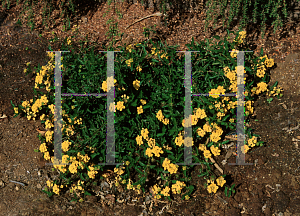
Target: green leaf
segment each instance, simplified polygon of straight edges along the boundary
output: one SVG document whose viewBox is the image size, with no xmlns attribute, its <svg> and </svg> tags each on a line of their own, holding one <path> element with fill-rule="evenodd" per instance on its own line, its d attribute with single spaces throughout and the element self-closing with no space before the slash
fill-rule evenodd
<svg viewBox="0 0 300 216">
<path fill-rule="evenodd" d="M 135 169 L 138 173 L 143 174 L 145 174 L 141 171 L 139 171 L 141 170 L 137 168 Z"/>
<path fill-rule="evenodd" d="M 89 195 L 90 196 L 92 195 L 88 192 L 86 191 L 85 190 L 84 195 Z"/>
<path fill-rule="evenodd" d="M 160 133 L 155 136 L 160 137 L 164 135 L 166 133 Z"/>
<path fill-rule="evenodd" d="M 139 164 L 142 166 L 147 166 L 145 164 L 140 161 L 139 160 Z"/>
<path fill-rule="evenodd" d="M 137 105 L 137 103 L 138 99 L 137 99 L 133 101 L 130 105 L 134 107 L 138 106 Z"/>
</svg>

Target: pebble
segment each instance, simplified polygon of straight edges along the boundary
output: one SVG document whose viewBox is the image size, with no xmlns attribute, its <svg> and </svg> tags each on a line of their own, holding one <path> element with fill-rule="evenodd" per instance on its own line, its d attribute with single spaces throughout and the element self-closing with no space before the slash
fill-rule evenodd
<svg viewBox="0 0 300 216">
<path fill-rule="evenodd" d="M 42 188 L 41 184 L 37 184 L 37 188 L 40 189 Z"/>
<path fill-rule="evenodd" d="M 15 188 L 17 192 L 19 189 L 19 187 L 17 186 Z"/>
<path fill-rule="evenodd" d="M 109 187 L 109 184 L 108 183 L 104 181 L 105 182 L 101 182 L 101 191 L 103 187 Z"/>
<path fill-rule="evenodd" d="M 1 179 L 0 182 L 0 187 L 4 187 L 4 183 Z"/>
</svg>

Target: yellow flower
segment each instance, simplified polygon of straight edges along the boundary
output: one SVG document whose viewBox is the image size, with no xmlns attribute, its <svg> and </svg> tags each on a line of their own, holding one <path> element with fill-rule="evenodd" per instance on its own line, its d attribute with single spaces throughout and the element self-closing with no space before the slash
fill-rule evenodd
<svg viewBox="0 0 300 216">
<path fill-rule="evenodd" d="M 241 147 L 241 150 L 244 151 L 245 155 L 247 153 L 250 148 L 248 145 L 245 145 Z"/>
<path fill-rule="evenodd" d="M 267 67 L 272 67 L 274 64 L 274 59 L 267 59 L 266 58 L 265 63 Z"/>
<path fill-rule="evenodd" d="M 69 37 L 67 40 L 67 44 L 70 45 L 71 43 L 71 39 Z"/>
<path fill-rule="evenodd" d="M 89 166 L 89 170 L 91 171 L 88 171 L 88 175 L 91 179 L 95 179 L 95 175 L 99 172 L 98 171 L 97 172 L 93 166 Z"/>
<path fill-rule="evenodd" d="M 143 127 L 141 133 L 143 138 L 146 139 L 147 139 L 149 132 L 147 128 L 145 130 Z"/>
<path fill-rule="evenodd" d="M 189 200 L 190 198 L 187 194 L 185 197 L 185 200 Z"/>
<path fill-rule="evenodd" d="M 107 82 L 105 81 L 103 81 L 102 86 L 102 90 L 106 92 L 107 92 Z"/>
<path fill-rule="evenodd" d="M 204 157 L 207 158 L 211 158 L 211 154 L 209 150 L 204 150 Z"/>
<path fill-rule="evenodd" d="M 162 148 L 158 146 L 154 146 L 154 149 L 153 147 L 152 151 L 155 155 L 156 157 L 160 157 L 160 154 L 163 154 Z"/>
<path fill-rule="evenodd" d="M 141 100 L 142 105 L 145 105 L 146 104 L 146 100 L 141 99 L 140 102 Z"/>
<path fill-rule="evenodd" d="M 238 51 L 234 49 L 233 49 L 231 53 L 230 51 L 230 56 L 233 58 L 237 57 L 237 55 Z"/>
<path fill-rule="evenodd" d="M 148 141 L 148 146 L 149 144 L 150 148 L 154 148 L 155 144 L 155 139 L 151 138 L 150 138 L 146 141 Z"/>
<path fill-rule="evenodd" d="M 213 144 L 210 148 L 211 152 L 215 155 L 213 156 L 217 156 L 220 155 L 220 151 L 217 146 L 216 148 Z"/>
<path fill-rule="evenodd" d="M 175 194 L 180 194 L 183 187 L 187 186 L 186 185 L 184 182 L 176 181 L 176 183 L 172 185 L 172 192 Z"/>
<path fill-rule="evenodd" d="M 197 131 L 198 135 L 202 137 L 204 137 L 206 133 L 205 131 L 200 128 L 198 128 Z"/>
<path fill-rule="evenodd" d="M 165 125 L 169 124 L 169 119 L 166 118 L 162 120 L 163 124 L 165 124 Z"/>
<path fill-rule="evenodd" d="M 39 150 L 42 152 L 46 152 L 47 150 L 47 148 L 46 143 L 42 143 L 44 144 L 41 144 Z"/>
<path fill-rule="evenodd" d="M 59 195 L 59 189 L 58 185 L 54 184 L 53 188 L 53 192 Z"/>
<path fill-rule="evenodd" d="M 139 86 L 140 87 L 139 83 L 141 82 L 137 80 L 136 80 L 134 82 L 133 80 L 133 85 L 136 90 L 138 90 Z"/>
<path fill-rule="evenodd" d="M 166 186 L 166 188 L 164 188 L 161 192 L 162 195 L 165 196 L 170 196 L 169 191 L 170 193 L 170 189 L 169 186 Z"/>
<path fill-rule="evenodd" d="M 133 59 L 130 59 L 125 61 L 128 67 L 130 67 L 132 62 L 133 62 Z"/>
<path fill-rule="evenodd" d="M 202 109 L 198 108 L 196 112 L 196 117 L 202 119 L 206 118 L 207 116 L 204 109 Z"/>
<path fill-rule="evenodd" d="M 199 150 L 203 151 L 207 150 L 205 145 L 204 144 L 200 144 L 199 146 Z"/>
<path fill-rule="evenodd" d="M 212 132 L 212 129 L 208 123 L 208 122 L 203 126 L 203 130 L 206 132 Z"/>
<path fill-rule="evenodd" d="M 253 136 L 252 138 L 248 140 L 248 145 L 249 143 L 250 147 L 254 147 L 257 142 L 257 137 Z"/>
<path fill-rule="evenodd" d="M 142 138 L 143 137 L 139 135 L 136 137 L 136 141 L 139 146 L 142 144 L 143 144 Z"/>
<path fill-rule="evenodd" d="M 176 145 L 181 146 L 182 146 L 182 145 L 184 142 L 184 140 L 182 136 L 178 136 L 180 137 L 176 137 L 175 140 Z"/>
<path fill-rule="evenodd" d="M 48 180 L 46 182 L 48 187 L 51 188 L 49 187 L 53 187 L 53 185 L 52 181 Z"/>
<path fill-rule="evenodd" d="M 148 157 L 152 157 L 153 156 L 152 149 L 151 148 L 147 148 L 145 153 Z"/>
<path fill-rule="evenodd" d="M 163 115 L 161 110 L 160 109 L 156 115 L 157 119 L 161 121 L 163 120 Z"/>
<path fill-rule="evenodd" d="M 143 113 L 143 109 L 141 105 L 140 107 L 137 107 L 137 111 L 139 115 L 140 114 Z"/>
<path fill-rule="evenodd" d="M 120 168 L 116 168 L 115 166 L 114 171 L 114 172 L 118 174 L 119 175 L 121 175 L 126 171 L 122 170 L 126 168 L 124 167 Z"/>
<path fill-rule="evenodd" d="M 221 187 L 223 187 L 223 186 L 226 182 L 226 181 L 221 175 L 217 180 L 216 178 L 217 185 Z"/>
<path fill-rule="evenodd" d="M 118 102 L 116 107 L 118 111 L 119 109 L 121 112 L 124 108 L 125 110 L 124 102 L 122 101 L 123 102 L 119 101 Z"/>
<path fill-rule="evenodd" d="M 48 151 L 44 153 L 44 156 L 45 160 L 49 160 L 50 158 L 49 152 Z"/>
<path fill-rule="evenodd" d="M 15 107 L 14 110 L 17 115 L 18 112 L 18 107 Z"/>
<path fill-rule="evenodd" d="M 219 187 L 213 182 L 207 187 L 208 192 L 211 193 L 213 192 L 216 193 Z"/>
<path fill-rule="evenodd" d="M 137 69 L 137 71 L 141 72 L 142 70 L 141 66 L 139 66 L 135 69 Z"/>
</svg>

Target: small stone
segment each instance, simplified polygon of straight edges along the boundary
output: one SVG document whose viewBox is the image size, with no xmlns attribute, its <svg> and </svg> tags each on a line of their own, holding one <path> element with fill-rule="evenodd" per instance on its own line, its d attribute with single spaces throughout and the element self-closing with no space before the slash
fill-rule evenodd
<svg viewBox="0 0 300 216">
<path fill-rule="evenodd" d="M 15 189 L 16 189 L 17 192 L 19 189 L 19 187 L 17 185 Z"/>
<path fill-rule="evenodd" d="M 42 188 L 41 184 L 37 184 L 37 188 L 40 189 Z"/>
<path fill-rule="evenodd" d="M 1 179 L 0 182 L 0 187 L 4 187 L 4 183 Z"/>
</svg>

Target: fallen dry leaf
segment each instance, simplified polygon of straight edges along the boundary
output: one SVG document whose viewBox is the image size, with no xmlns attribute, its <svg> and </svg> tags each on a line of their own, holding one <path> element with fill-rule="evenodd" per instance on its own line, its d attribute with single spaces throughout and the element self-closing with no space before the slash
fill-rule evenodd
<svg viewBox="0 0 300 216">
<path fill-rule="evenodd" d="M 43 136 L 45 136 L 45 133 L 48 131 L 44 131 L 40 130 L 37 128 L 36 130 Z"/>
<path fill-rule="evenodd" d="M 4 118 L 8 118 L 7 117 L 4 113 L 3 116 L 0 117 L 0 119 Z"/>
</svg>

